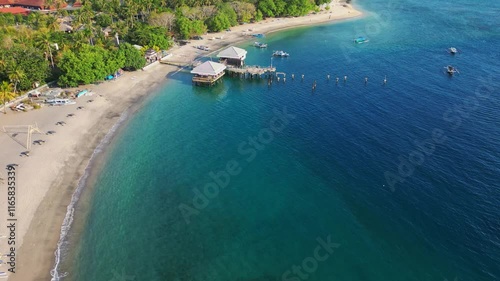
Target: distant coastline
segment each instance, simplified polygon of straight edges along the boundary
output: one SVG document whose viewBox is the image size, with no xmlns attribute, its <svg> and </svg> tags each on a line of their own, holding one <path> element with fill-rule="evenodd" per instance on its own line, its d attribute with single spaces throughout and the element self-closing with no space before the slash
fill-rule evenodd
<svg viewBox="0 0 500 281">
<path fill-rule="evenodd" d="M 20 200 L 18 215 L 22 224 L 17 231 L 18 247 L 18 260 L 17 273 L 10 276 L 11 280 L 47 280 L 51 278 L 50 271 L 54 266 L 54 253 L 60 234 L 62 222 L 67 213 L 67 207 L 75 190 L 88 167 L 91 158 L 99 144 L 120 119 L 123 113 L 131 108 L 138 108 L 144 99 L 164 83 L 168 75 L 178 70 L 175 66 L 157 64 L 147 67 L 144 71 L 128 72 L 116 80 L 97 85 L 89 85 L 80 87 L 91 90 L 93 96 L 79 98 L 76 105 L 45 108 L 24 113 L 10 113 L 0 117 L 0 125 L 37 124 L 42 132 L 54 130 L 58 133 L 49 136 L 37 135 L 33 137 L 46 140 L 45 144 L 34 147 L 29 157 L 20 158 L 19 153 L 24 150 L 20 145 L 5 134 L 1 134 L 0 143 L 5 149 L 0 152 L 0 163 L 4 166 L 14 163 L 19 164 L 19 185 L 24 187 L 18 191 Z M 295 18 L 278 18 L 268 19 L 261 22 L 233 27 L 230 32 L 222 32 L 205 35 L 203 40 L 193 41 L 188 45 L 174 47 L 171 51 L 173 55 L 171 59 L 188 64 L 198 57 L 209 56 L 210 52 L 195 51 L 193 44 L 207 45 L 211 50 L 217 50 L 226 46 L 249 40 L 243 33 L 269 33 L 302 26 L 309 26 L 358 17 L 363 14 L 350 5 L 341 3 L 336 5 L 332 2 L 330 10 Z M 67 124 L 63 126 L 54 125 L 63 119 Z M 0 208 L 6 208 L 5 201 L 0 201 Z M 0 252 L 7 252 L 3 244 Z M 84 106 L 82 110 L 77 110 L 76 106 Z M 224 37 L 211 40 L 207 37 Z M 6 219 L 3 212 L 0 219 Z M 67 117 L 73 113 L 75 117 Z"/>
<path fill-rule="evenodd" d="M 182 46 L 176 46 L 171 49 L 172 56 L 166 60 L 184 63 L 187 65 L 191 63 L 197 58 L 209 56 L 215 53 L 225 47 L 254 39 L 251 34 L 261 33 L 268 34 L 299 27 L 319 25 L 333 22 L 361 17 L 364 13 L 359 9 L 354 7 L 350 4 L 343 2 L 335 3 L 331 2 L 329 11 L 324 9 L 316 13 L 311 13 L 305 16 L 299 17 L 273 18 L 269 18 L 260 22 L 232 27 L 230 32 L 209 33 L 203 36 L 203 40 L 191 40 L 190 44 Z M 202 45 L 208 47 L 210 51 L 194 51 L 193 45 Z M 224 38 L 222 39 L 214 39 L 216 38 Z"/>
</svg>

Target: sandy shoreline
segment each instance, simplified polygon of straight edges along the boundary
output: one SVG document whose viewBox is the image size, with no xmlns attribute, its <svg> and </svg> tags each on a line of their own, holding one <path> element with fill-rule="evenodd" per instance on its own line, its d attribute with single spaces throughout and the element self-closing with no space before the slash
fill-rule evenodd
<svg viewBox="0 0 500 281">
<path fill-rule="evenodd" d="M 17 260 L 16 273 L 12 275 L 11 280 L 50 280 L 49 272 L 54 262 L 54 251 L 58 240 L 62 222 L 72 195 L 96 147 L 112 127 L 119 119 L 123 112 L 132 106 L 139 104 L 142 99 L 152 92 L 166 80 L 166 74 L 178 68 L 172 66 L 154 65 L 144 71 L 126 74 L 117 80 L 96 86 L 92 85 L 86 86 L 95 94 L 77 100 L 77 104 L 59 107 L 47 107 L 25 113 L 10 113 L 0 117 L 0 125 L 37 124 L 42 133 L 51 130 L 56 131 L 55 135 L 33 134 L 33 140 L 42 139 L 46 141 L 43 145 L 32 145 L 30 157 L 20 157 L 19 153 L 27 150 L 3 132 L 0 136 L 0 146 L 4 148 L 0 153 L 0 165 L 4 166 L 14 163 L 19 165 L 16 170 L 17 202 L 16 216 L 18 219 L 16 231 Z M 0 200 L 0 210 L 6 210 L 6 200 Z M 2 253 L 7 253 L 7 244 L 3 242 L 0 246 Z M 6 212 L 0 212 L 0 220 L 7 221 Z M 64 126 L 54 125 L 60 121 L 67 122 Z M 7 271 L 9 265 L 3 265 L 1 271 Z M 25 138 L 26 134 L 19 134 L 18 140 Z M 6 175 L 2 172 L 1 177 L 5 179 Z M 72 117 L 67 117 L 68 114 L 76 114 Z M 7 196 L 6 192 L 0 196 Z M 75 108 L 83 106 L 80 110 Z"/>
<path fill-rule="evenodd" d="M 10 112 L 0 116 L 0 126 L 11 125 L 32 125 L 36 123 L 43 134 L 33 134 L 32 140 L 46 140 L 42 145 L 32 145 L 30 157 L 20 157 L 20 153 L 27 150 L 19 143 L 25 140 L 26 134 L 20 133 L 13 139 L 10 134 L 0 133 L 0 166 L 5 167 L 9 164 L 19 164 L 16 168 L 16 246 L 16 273 L 11 275 L 8 279 L 21 281 L 42 280 L 51 280 L 50 271 L 54 264 L 54 253 L 59 237 L 62 223 L 72 196 L 97 146 L 121 117 L 124 112 L 137 110 L 143 103 L 144 98 L 147 97 L 165 82 L 168 74 L 179 69 L 174 66 L 156 64 L 148 67 L 143 71 L 128 73 L 114 81 L 106 82 L 99 85 L 90 85 L 82 87 L 92 91 L 94 95 L 79 98 L 76 105 L 57 107 L 46 107 L 24 113 Z M 172 61 L 189 63 L 198 57 L 209 53 L 195 49 L 192 45 L 207 45 L 212 51 L 250 38 L 242 34 L 267 33 L 294 27 L 318 24 L 360 16 L 360 12 L 349 6 L 344 7 L 339 4 L 330 10 L 298 18 L 270 19 L 262 22 L 234 27 L 231 32 L 205 35 L 203 40 L 193 40 L 190 45 L 172 48 Z M 0 171 L 0 185 L 2 192 L 0 202 L 0 221 L 7 223 L 7 172 L 3 167 Z M 7 255 L 9 246 L 6 239 L 0 239 L 0 252 Z M 11 266 L 3 264 L 0 270 L 6 272 Z M 3 228 L 0 235 L 8 235 L 7 229 Z M 57 131 L 52 135 L 44 135 L 49 130 Z M 67 122 L 64 126 L 56 125 L 59 121 Z M 208 38 L 224 36 L 222 40 Z M 78 111 L 77 106 L 85 107 Z M 75 115 L 68 118 L 68 114 Z"/>
</svg>

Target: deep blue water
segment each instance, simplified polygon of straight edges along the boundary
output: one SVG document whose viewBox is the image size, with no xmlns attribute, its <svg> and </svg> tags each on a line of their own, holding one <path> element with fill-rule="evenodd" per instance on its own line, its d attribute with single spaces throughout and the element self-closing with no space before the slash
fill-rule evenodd
<svg viewBox="0 0 500 281">
<path fill-rule="evenodd" d="M 367 12 L 364 18 L 328 25 L 284 31 L 265 37 L 270 50 L 258 50 L 245 43 L 240 45 L 248 50 L 248 64 L 269 65 L 271 50 L 283 49 L 292 55 L 286 59 L 273 59 L 272 64 L 287 74 L 286 83 L 275 81 L 270 88 L 265 81 L 249 81 L 226 77 L 222 83 L 210 88 L 192 87 L 189 74 L 177 73 L 131 120 L 108 149 L 108 156 L 87 203 L 80 208 L 72 237 L 80 237 L 66 263 L 67 279 L 78 281 L 99 280 L 222 280 L 406 280 L 500 280 L 500 274 L 500 147 L 499 88 L 500 2 L 491 0 L 479 2 L 410 0 L 388 2 L 379 0 L 358 2 Z M 228 184 L 203 202 L 193 205 L 194 189 L 214 188 L 211 172 L 215 174 L 233 172 Z M 320 247 L 321 260 L 314 256 L 317 247 L 329 239 L 335 244 L 329 253 Z M 455 65 L 461 73 L 450 78 L 443 71 L 447 64 Z M 362 35 L 370 39 L 370 43 L 355 45 L 351 39 Z M 284 111 L 291 115 L 285 122 L 276 119 L 276 111 Z M 445 50 L 452 45 L 461 52 L 453 57 Z M 179 206 L 192 208 L 193 215 L 183 215 Z M 258 138 L 262 138 L 253 149 L 249 138 Z M 315 80 L 317 85 L 315 92 L 310 89 Z M 385 76 L 389 83 L 381 85 Z"/>
</svg>

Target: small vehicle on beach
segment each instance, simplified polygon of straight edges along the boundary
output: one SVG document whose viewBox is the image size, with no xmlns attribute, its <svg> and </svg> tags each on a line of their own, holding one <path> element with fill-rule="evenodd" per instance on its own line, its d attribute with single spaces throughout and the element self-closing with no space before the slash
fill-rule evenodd
<svg viewBox="0 0 500 281">
<path fill-rule="evenodd" d="M 19 103 L 21 104 L 11 106 L 11 108 L 10 106 L 11 110 L 16 111 L 26 111 L 27 109 L 24 103 Z"/>
<path fill-rule="evenodd" d="M 28 97 L 35 97 L 37 98 L 41 96 L 41 93 L 38 91 L 32 91 L 34 92 L 30 92 L 28 95 Z"/>
<path fill-rule="evenodd" d="M 201 46 L 196 46 L 197 49 L 205 51 L 209 51 L 210 50 L 208 46 L 200 45 Z"/>
</svg>

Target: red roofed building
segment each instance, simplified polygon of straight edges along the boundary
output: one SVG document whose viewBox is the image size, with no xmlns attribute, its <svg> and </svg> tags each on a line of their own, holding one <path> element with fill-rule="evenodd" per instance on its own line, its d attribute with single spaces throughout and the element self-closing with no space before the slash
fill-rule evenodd
<svg viewBox="0 0 500 281">
<path fill-rule="evenodd" d="M 31 12 L 29 10 L 21 7 L 3 7 L 5 8 L 0 8 L 0 13 L 10 13 L 14 15 L 19 14 L 26 16 Z"/>
<path fill-rule="evenodd" d="M 0 8 L 5 7 L 3 8 L 10 7 L 20 7 L 32 10 L 51 10 L 55 9 L 55 7 L 51 7 L 46 4 L 46 0 L 0 0 Z M 62 7 L 66 7 L 67 5 L 65 2 L 62 6 Z"/>
<path fill-rule="evenodd" d="M 0 6 L 7 6 L 12 4 L 15 2 L 12 0 L 0 0 Z"/>
</svg>

